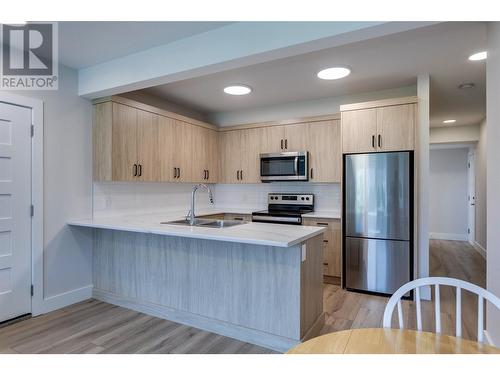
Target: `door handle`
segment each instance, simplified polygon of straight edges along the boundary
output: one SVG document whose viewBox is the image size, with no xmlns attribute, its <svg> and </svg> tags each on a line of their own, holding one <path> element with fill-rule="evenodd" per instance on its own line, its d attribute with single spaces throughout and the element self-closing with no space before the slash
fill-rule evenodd
<svg viewBox="0 0 500 375">
<path fill-rule="evenodd" d="M 378 147 L 381 148 L 382 146 L 382 138 L 380 134 L 378 136 Z"/>
<path fill-rule="evenodd" d="M 178 178 L 181 178 L 181 168 L 178 168 Z"/>
<path fill-rule="evenodd" d="M 142 175 L 142 164 L 139 164 L 138 167 L 138 176 L 141 177 Z"/>
<path fill-rule="evenodd" d="M 283 139 L 281 139 L 281 149 L 283 149 Z"/>
<path fill-rule="evenodd" d="M 237 180 L 239 180 L 239 170 L 237 170 Z"/>
<path fill-rule="evenodd" d="M 372 135 L 372 147 L 375 148 L 375 135 Z"/>
<path fill-rule="evenodd" d="M 137 177 L 138 169 L 137 164 L 133 164 L 133 176 L 136 177 Z"/>
<path fill-rule="evenodd" d="M 314 177 L 314 175 L 313 170 L 314 172 L 313 168 L 311 168 L 310 172 L 310 176 L 312 180 Z"/>
<path fill-rule="evenodd" d="M 173 178 L 175 179 L 177 176 L 177 169 L 175 166 L 173 169 Z"/>
<path fill-rule="evenodd" d="M 287 143 L 287 139 L 285 139 L 285 149 L 288 149 Z"/>
<path fill-rule="evenodd" d="M 243 179 L 243 170 L 240 170 L 240 175 L 242 181 Z"/>
<path fill-rule="evenodd" d="M 209 170 L 207 170 L 207 180 L 209 180 Z"/>
</svg>

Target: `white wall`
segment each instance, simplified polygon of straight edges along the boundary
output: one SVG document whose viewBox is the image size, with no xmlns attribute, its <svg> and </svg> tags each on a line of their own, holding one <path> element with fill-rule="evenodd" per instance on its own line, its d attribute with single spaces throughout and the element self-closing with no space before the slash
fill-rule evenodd
<svg viewBox="0 0 500 375">
<path fill-rule="evenodd" d="M 140 214 L 152 212 L 187 212 L 190 207 L 191 191 L 193 184 L 187 183 L 183 184 L 173 183 L 138 183 L 115 182 L 111 183 L 94 183 L 94 217 L 99 217 Z M 232 212 L 241 208 L 242 213 L 250 212 L 267 208 L 267 193 L 272 192 L 311 193 L 315 194 L 317 211 L 326 210 L 340 212 L 340 184 L 291 183 L 247 184 L 222 184 L 210 185 L 215 197 L 215 209 L 220 210 L 228 209 Z M 196 207 L 199 211 L 209 208 L 206 192 L 201 189 L 197 195 Z"/>
<path fill-rule="evenodd" d="M 487 288 L 493 293 L 500 297 L 500 232 L 499 228 L 500 218 L 500 104 L 500 22 L 489 22 L 487 29 L 488 58 L 487 63 L 487 136 L 486 144 L 487 150 L 487 234 Z M 492 306 L 487 308 L 487 329 L 489 336 L 496 345 L 500 345 L 500 311 Z"/>
<path fill-rule="evenodd" d="M 417 94 L 416 86 L 409 86 L 400 88 L 345 96 L 341 96 L 298 102 L 287 103 L 280 105 L 228 112 L 213 113 L 208 116 L 211 123 L 221 126 L 228 126 L 240 124 L 288 119 L 312 116 L 326 115 L 340 112 L 340 105 L 359 102 L 399 97 L 414 96 Z"/>
<path fill-rule="evenodd" d="M 430 144 L 447 143 L 458 143 L 475 142 L 479 140 L 480 133 L 480 129 L 479 125 L 459 126 L 435 127 L 430 129 Z"/>
<path fill-rule="evenodd" d="M 430 170 L 429 203 L 429 228 L 431 238 L 467 241 L 468 215 L 468 206 L 467 202 L 468 188 L 468 171 L 467 167 L 468 153 L 468 148 L 460 148 L 458 149 L 435 149 L 430 151 Z"/>
<path fill-rule="evenodd" d="M 70 228 L 65 223 L 72 218 L 91 215 L 91 103 L 77 95 L 77 72 L 60 65 L 59 70 L 59 89 L 55 91 L 16 91 L 12 93 L 44 101 L 44 266 L 44 297 L 48 305 L 56 308 L 65 305 L 65 301 L 71 300 L 71 291 L 78 290 L 78 295 L 82 295 L 82 288 L 88 287 L 92 283 L 91 270 L 91 253 L 92 239 L 91 232 Z M 90 287 L 87 294 L 90 296 Z M 70 292 L 68 295 L 59 295 Z"/>
<path fill-rule="evenodd" d="M 479 126 L 479 137 L 476 148 L 475 157 L 475 172 L 476 176 L 475 187 L 475 215 L 476 219 L 475 226 L 475 242 L 485 250 L 487 250 L 487 194 L 486 185 L 487 181 L 486 176 L 487 158 L 486 151 L 486 146 L 487 138 L 486 133 L 487 127 L 486 120 L 484 120 Z"/>
<path fill-rule="evenodd" d="M 430 117 L 430 88 L 431 82 L 429 74 L 420 74 L 417 79 L 417 90 L 419 103 L 418 108 L 418 117 L 415 160 L 416 192 L 415 192 L 417 203 L 415 218 L 417 232 L 415 236 L 416 242 L 415 260 L 416 266 L 416 277 L 421 278 L 428 277 L 429 273 L 429 139 Z M 430 288 L 425 288 L 422 293 L 422 298 L 430 299 Z"/>
</svg>

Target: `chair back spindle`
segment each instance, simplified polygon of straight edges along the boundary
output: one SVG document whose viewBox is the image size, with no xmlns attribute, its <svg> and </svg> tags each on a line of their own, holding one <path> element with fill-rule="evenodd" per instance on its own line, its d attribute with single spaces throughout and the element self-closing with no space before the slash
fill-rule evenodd
<svg viewBox="0 0 500 375">
<path fill-rule="evenodd" d="M 389 300 L 384 313 L 383 324 L 383 328 L 391 328 L 391 322 L 393 313 L 396 306 L 400 330 L 404 328 L 403 309 L 402 310 L 401 298 L 411 290 L 415 290 L 415 295 L 417 326 L 418 331 L 422 331 L 422 322 L 421 299 L 420 288 L 426 286 L 434 286 L 435 322 L 435 329 L 436 333 L 441 333 L 441 318 L 440 285 L 456 287 L 456 337 L 462 337 L 462 311 L 461 307 L 462 303 L 462 290 L 466 290 L 475 294 L 478 296 L 477 342 L 483 342 L 484 338 L 484 307 L 485 301 L 493 304 L 496 308 L 500 309 L 500 298 L 499 298 L 487 290 L 471 283 L 461 280 L 444 277 L 429 277 L 411 281 L 398 289 Z"/>
</svg>

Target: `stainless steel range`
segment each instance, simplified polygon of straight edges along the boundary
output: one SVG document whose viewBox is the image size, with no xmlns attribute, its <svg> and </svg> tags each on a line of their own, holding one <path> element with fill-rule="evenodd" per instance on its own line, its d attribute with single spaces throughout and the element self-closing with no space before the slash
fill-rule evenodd
<svg viewBox="0 0 500 375">
<path fill-rule="evenodd" d="M 254 212 L 252 214 L 252 222 L 258 222 L 302 225 L 302 214 L 314 212 L 314 194 L 308 194 L 276 193 L 268 193 L 268 210 L 264 211 Z"/>
</svg>

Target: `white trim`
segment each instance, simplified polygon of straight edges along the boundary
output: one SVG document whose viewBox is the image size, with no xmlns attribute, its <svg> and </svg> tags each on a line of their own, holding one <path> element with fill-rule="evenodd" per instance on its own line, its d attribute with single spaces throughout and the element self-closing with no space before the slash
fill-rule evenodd
<svg viewBox="0 0 500 375">
<path fill-rule="evenodd" d="M 264 347 L 281 352 L 285 352 L 300 343 L 300 341 L 285 337 L 246 327 L 232 323 L 211 318 L 185 311 L 179 310 L 156 304 L 131 298 L 120 296 L 108 291 L 98 289 L 94 289 L 92 294 L 95 299 L 157 317 L 211 332 Z"/>
<path fill-rule="evenodd" d="M 36 315 L 42 314 L 65 307 L 66 306 L 73 304 L 92 298 L 93 285 L 88 285 L 83 287 L 76 289 L 64 292 L 60 294 L 48 297 L 43 299 L 43 304 L 40 305 Z"/>
<path fill-rule="evenodd" d="M 32 112 L 32 123 L 34 126 L 34 135 L 32 139 L 32 169 L 31 177 L 32 183 L 31 187 L 32 203 L 35 209 L 32 220 L 32 284 L 34 287 L 34 294 L 32 298 L 32 304 L 31 311 L 32 315 L 37 315 L 41 313 L 43 301 L 43 250 L 44 246 L 43 229 L 43 128 L 43 120 L 44 116 L 43 109 L 43 101 L 15 94 L 0 93 L 0 102 L 31 108 Z"/>
<path fill-rule="evenodd" d="M 496 346 L 491 336 L 487 330 L 484 330 L 484 333 L 485 343 L 491 346 Z"/>
<path fill-rule="evenodd" d="M 461 241 L 468 241 L 468 237 L 467 234 L 446 233 L 438 233 L 432 232 L 430 233 L 429 234 L 429 238 L 432 239 L 446 240 Z"/>
<path fill-rule="evenodd" d="M 487 254 L 487 253 L 486 249 L 482 247 L 479 243 L 475 241 L 471 241 L 470 243 L 479 254 L 486 260 Z"/>
</svg>

